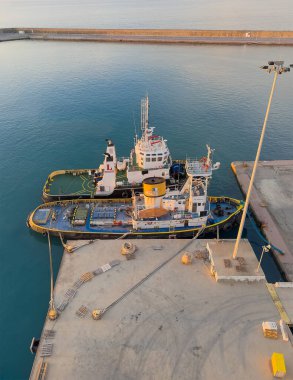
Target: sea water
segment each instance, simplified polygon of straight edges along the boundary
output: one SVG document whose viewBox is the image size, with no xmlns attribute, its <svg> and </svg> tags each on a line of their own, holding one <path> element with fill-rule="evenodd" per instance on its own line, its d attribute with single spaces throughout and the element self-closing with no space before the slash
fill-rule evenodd
<svg viewBox="0 0 293 380">
<path fill-rule="evenodd" d="M 0 250 L 1 264 L 0 271 L 1 291 L 0 314 L 1 358 L 0 379 L 24 379 L 28 377 L 33 360 L 29 347 L 32 336 L 39 337 L 48 306 L 50 278 L 47 239 L 26 228 L 26 217 L 41 201 L 42 188 L 48 174 L 54 170 L 68 168 L 95 168 L 102 162 L 107 138 L 113 139 L 119 156 L 127 156 L 133 145 L 133 138 L 140 125 L 140 99 L 148 93 L 150 101 L 150 125 L 156 126 L 156 132 L 166 138 L 173 157 L 185 159 L 186 155 L 200 157 L 206 153 L 205 143 L 215 149 L 215 161 L 221 161 L 221 167 L 214 175 L 209 191 L 213 195 L 223 195 L 241 198 L 240 191 L 230 167 L 231 160 L 254 160 L 273 76 L 258 68 L 270 59 L 285 59 L 289 64 L 293 49 L 287 47 L 217 46 L 193 46 L 20 41 L 0 44 L 0 131 L 1 243 Z M 292 159 L 292 102 L 293 76 L 286 73 L 278 78 L 261 157 L 262 160 L 277 159 Z M 269 281 L 277 281 L 281 276 L 269 255 L 265 255 L 262 265 Z M 256 254 L 260 255 L 262 243 L 248 223 L 245 233 L 253 244 Z M 53 254 L 55 277 L 61 260 L 62 248 L 58 240 L 53 240 Z"/>
</svg>

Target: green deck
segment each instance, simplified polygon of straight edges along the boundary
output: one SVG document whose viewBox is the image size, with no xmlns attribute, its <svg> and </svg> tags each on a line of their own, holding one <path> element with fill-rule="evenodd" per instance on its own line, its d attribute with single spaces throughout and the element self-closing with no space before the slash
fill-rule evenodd
<svg viewBox="0 0 293 380">
<path fill-rule="evenodd" d="M 81 195 L 86 195 L 90 197 L 94 196 L 95 188 L 92 176 L 88 174 L 88 171 L 82 171 L 75 175 L 73 175 L 73 171 L 69 171 L 63 174 L 49 175 L 45 188 L 45 193 L 52 196 L 65 195 L 72 195 L 76 196 Z M 117 172 L 116 177 L 116 181 L 119 182 L 127 183 L 127 175 L 126 170 Z"/>
<path fill-rule="evenodd" d="M 49 195 L 55 196 L 67 194 L 65 195 L 85 195 L 92 196 L 94 193 L 94 184 L 91 176 L 86 171 L 81 174 L 77 175 L 73 175 L 72 173 L 60 174 L 55 176 L 51 179 L 52 180 L 48 179 L 45 192 Z"/>
</svg>

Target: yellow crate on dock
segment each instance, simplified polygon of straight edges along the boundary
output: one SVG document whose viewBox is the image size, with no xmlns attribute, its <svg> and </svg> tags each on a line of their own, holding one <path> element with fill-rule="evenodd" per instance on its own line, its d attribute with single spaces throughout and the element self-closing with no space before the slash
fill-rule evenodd
<svg viewBox="0 0 293 380">
<path fill-rule="evenodd" d="M 286 374 L 286 368 L 285 364 L 284 355 L 281 353 L 274 352 L 271 357 L 272 368 L 274 377 L 281 378 L 283 378 Z"/>
</svg>

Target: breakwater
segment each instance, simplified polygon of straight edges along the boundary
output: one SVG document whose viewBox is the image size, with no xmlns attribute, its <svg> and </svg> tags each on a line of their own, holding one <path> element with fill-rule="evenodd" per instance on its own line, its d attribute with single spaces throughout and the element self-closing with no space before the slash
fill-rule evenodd
<svg viewBox="0 0 293 380">
<path fill-rule="evenodd" d="M 172 29 L 79 29 L 57 28 L 5 28 L 0 30 L 0 41 L 4 41 L 21 39 L 42 40 L 81 41 L 114 42 L 158 43 L 173 43 L 196 44 L 227 44 L 242 45 L 246 44 L 267 45 L 293 45 L 293 31 L 275 31 L 253 30 L 194 30 Z"/>
</svg>

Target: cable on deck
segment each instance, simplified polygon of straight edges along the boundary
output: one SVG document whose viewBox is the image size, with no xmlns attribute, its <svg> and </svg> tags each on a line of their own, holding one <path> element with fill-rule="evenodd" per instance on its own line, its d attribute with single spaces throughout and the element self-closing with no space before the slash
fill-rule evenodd
<svg viewBox="0 0 293 380">
<path fill-rule="evenodd" d="M 141 285 L 148 279 L 162 268 L 177 256 L 189 246 L 193 241 L 199 237 L 206 227 L 204 224 L 198 231 L 196 235 L 182 248 L 169 258 L 162 263 L 151 272 L 143 278 L 121 296 L 104 309 L 102 310 L 102 314 L 103 314 L 111 308 L 121 301 L 128 295 L 136 289 Z"/>
</svg>

